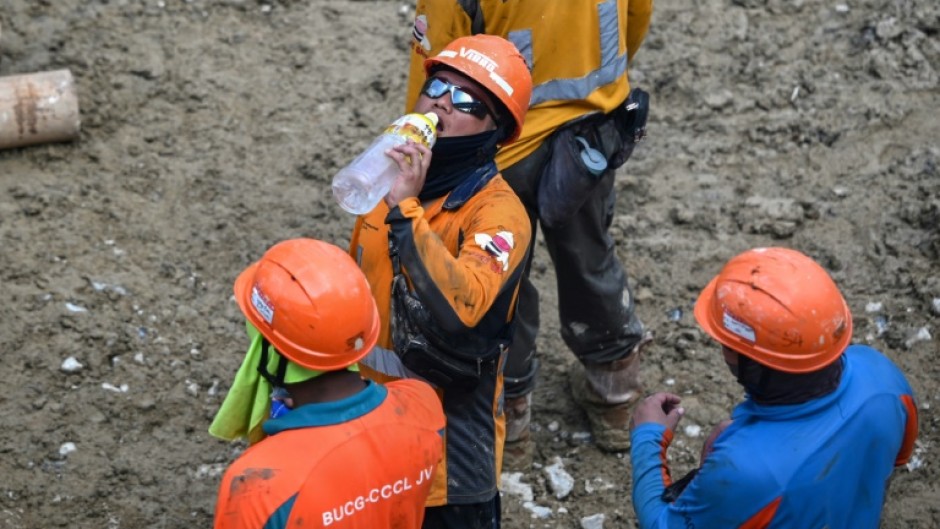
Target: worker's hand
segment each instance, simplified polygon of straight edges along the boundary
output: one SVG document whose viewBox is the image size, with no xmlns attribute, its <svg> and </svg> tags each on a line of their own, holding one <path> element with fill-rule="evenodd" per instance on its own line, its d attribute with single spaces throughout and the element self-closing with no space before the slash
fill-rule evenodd
<svg viewBox="0 0 940 529">
<path fill-rule="evenodd" d="M 389 207 L 393 208 L 406 198 L 417 197 L 424 185 L 431 158 L 431 150 L 423 145 L 410 140 L 406 143 L 396 146 L 386 151 L 386 155 L 396 161 L 400 172 L 393 183 L 385 199 Z"/>
<path fill-rule="evenodd" d="M 705 441 L 702 449 L 700 461 L 700 466 L 706 458 L 711 453 L 715 441 L 720 434 L 732 423 L 732 419 L 725 419 L 715 426 Z"/>
<path fill-rule="evenodd" d="M 681 401 L 679 396 L 668 393 L 660 392 L 647 397 L 638 404 L 633 415 L 631 429 L 646 423 L 655 423 L 664 425 L 669 430 L 675 430 L 684 412 L 683 408 L 678 405 Z"/>
</svg>

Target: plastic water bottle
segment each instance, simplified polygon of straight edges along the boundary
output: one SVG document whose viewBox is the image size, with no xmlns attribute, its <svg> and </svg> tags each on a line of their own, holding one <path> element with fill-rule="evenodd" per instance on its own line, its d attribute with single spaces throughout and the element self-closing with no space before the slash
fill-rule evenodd
<svg viewBox="0 0 940 529">
<path fill-rule="evenodd" d="M 408 114 L 393 122 L 368 148 L 334 176 L 332 183 L 332 189 L 334 196 L 341 207 L 348 212 L 359 215 L 368 213 L 380 202 L 389 191 L 400 170 L 395 160 L 384 153 L 395 146 L 405 144 L 409 139 L 431 149 L 436 141 L 438 116 L 430 112 L 426 114 L 416 113 Z"/>
</svg>

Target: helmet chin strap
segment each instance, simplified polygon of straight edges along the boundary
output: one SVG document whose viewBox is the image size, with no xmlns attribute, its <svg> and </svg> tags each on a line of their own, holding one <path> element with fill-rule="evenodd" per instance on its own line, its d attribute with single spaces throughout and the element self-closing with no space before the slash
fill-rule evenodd
<svg viewBox="0 0 940 529">
<path fill-rule="evenodd" d="M 274 388 L 283 388 L 285 385 L 285 379 L 288 362 L 286 358 L 275 351 L 278 358 L 278 364 L 276 369 L 276 373 L 273 374 L 268 371 L 267 367 L 269 360 L 269 353 L 270 343 L 266 338 L 262 337 L 261 353 L 259 363 L 257 369 L 260 375 L 268 381 Z"/>
</svg>

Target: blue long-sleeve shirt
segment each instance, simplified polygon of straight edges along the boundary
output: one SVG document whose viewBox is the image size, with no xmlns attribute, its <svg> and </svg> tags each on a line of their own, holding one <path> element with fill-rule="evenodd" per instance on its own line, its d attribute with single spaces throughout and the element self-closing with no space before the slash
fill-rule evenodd
<svg viewBox="0 0 940 529">
<path fill-rule="evenodd" d="M 877 528 L 889 477 L 894 467 L 908 462 L 917 433 L 917 414 L 912 390 L 901 372 L 888 358 L 868 346 L 849 346 L 843 356 L 844 368 L 841 382 L 834 393 L 800 404 L 766 406 L 747 399 L 733 410 L 731 425 L 717 437 L 712 450 L 691 482 L 674 503 L 665 503 L 660 496 L 670 482 L 665 457 L 671 434 L 662 425 L 645 422 L 632 431 L 633 500 L 641 528 Z"/>
</svg>

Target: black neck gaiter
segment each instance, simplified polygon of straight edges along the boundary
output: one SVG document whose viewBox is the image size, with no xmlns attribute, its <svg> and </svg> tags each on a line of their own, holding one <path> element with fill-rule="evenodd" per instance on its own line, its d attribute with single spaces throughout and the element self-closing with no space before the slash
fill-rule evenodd
<svg viewBox="0 0 940 529">
<path fill-rule="evenodd" d="M 797 374 L 784 372 L 767 367 L 743 355 L 738 354 L 738 365 L 735 374 L 738 381 L 758 404 L 771 405 L 799 404 L 828 394 L 837 389 L 841 381 L 843 362 L 842 358 L 819 370 L 807 373 Z"/>
<path fill-rule="evenodd" d="M 477 169 L 493 160 L 497 149 L 496 144 L 499 137 L 499 129 L 466 136 L 449 137 L 439 138 L 432 149 L 432 156 L 425 183 L 417 198 L 422 201 L 438 198 L 447 194 Z"/>
</svg>

